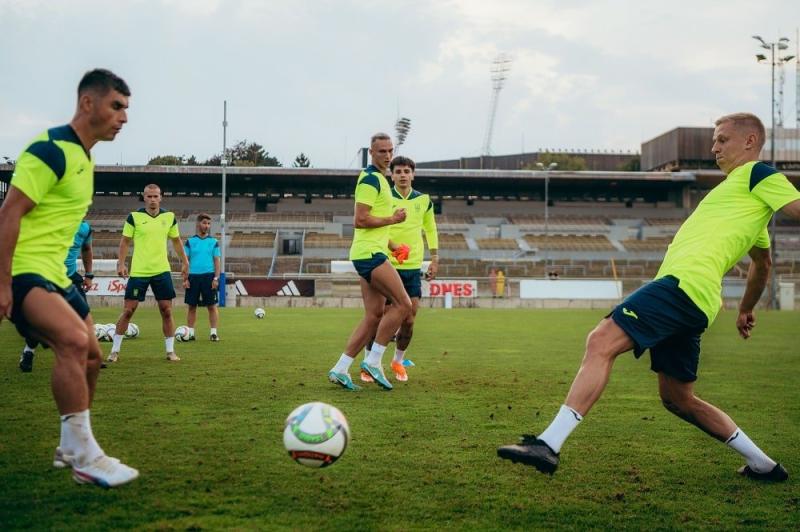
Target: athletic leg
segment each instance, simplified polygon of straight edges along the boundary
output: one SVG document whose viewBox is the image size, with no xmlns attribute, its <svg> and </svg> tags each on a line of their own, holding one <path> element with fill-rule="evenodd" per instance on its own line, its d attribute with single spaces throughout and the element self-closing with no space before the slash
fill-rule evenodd
<svg viewBox="0 0 800 532">
<path fill-rule="evenodd" d="M 634 344 L 630 337 L 611 319 L 605 318 L 587 337 L 585 354 L 579 370 L 573 381 L 565 402 L 549 426 L 538 438 L 534 436 L 523 436 L 522 444 L 502 446 L 498 450 L 499 457 L 531 465 L 543 472 L 553 474 L 558 466 L 560 448 L 585 415 L 599 398 L 607 384 L 614 361 L 618 355 L 633 348 Z"/>
<path fill-rule="evenodd" d="M 761 450 L 735 423 L 726 413 L 717 407 L 701 399 L 694 394 L 694 383 L 680 381 L 659 371 L 659 393 L 663 404 L 666 409 L 680 418 L 694 425 L 716 439 L 725 443 L 741 454 L 746 459 L 748 468 L 754 473 L 765 475 L 774 471 L 785 474 L 785 470 Z M 785 478 L 775 478 L 770 480 L 785 480 Z"/>
<path fill-rule="evenodd" d="M 187 316 L 187 325 L 190 329 L 194 329 L 196 321 L 197 305 L 188 305 Z"/>
</svg>

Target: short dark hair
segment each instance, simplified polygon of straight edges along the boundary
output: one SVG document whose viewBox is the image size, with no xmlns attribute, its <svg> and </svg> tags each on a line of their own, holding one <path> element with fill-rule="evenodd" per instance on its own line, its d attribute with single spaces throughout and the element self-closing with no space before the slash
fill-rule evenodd
<svg viewBox="0 0 800 532">
<path fill-rule="evenodd" d="M 97 68 L 85 73 L 78 86 L 78 96 L 82 95 L 84 92 L 92 90 L 104 96 L 110 90 L 114 90 L 126 96 L 131 96 L 130 89 L 124 80 L 109 70 Z"/>
<path fill-rule="evenodd" d="M 196 222 L 199 223 L 203 221 L 204 220 L 211 220 L 211 216 L 209 214 L 205 213 L 202 213 L 198 214 Z"/>
<path fill-rule="evenodd" d="M 415 172 L 415 162 L 410 158 L 403 156 L 397 156 L 391 161 L 389 169 L 393 171 L 396 166 L 406 166 L 410 167 Z"/>
</svg>

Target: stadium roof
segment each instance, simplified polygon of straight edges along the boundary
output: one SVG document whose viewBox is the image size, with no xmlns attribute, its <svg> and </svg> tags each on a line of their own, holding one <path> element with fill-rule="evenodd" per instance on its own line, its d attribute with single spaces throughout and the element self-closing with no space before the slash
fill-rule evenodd
<svg viewBox="0 0 800 532">
<path fill-rule="evenodd" d="M 472 170 L 418 169 L 414 186 L 435 196 L 469 197 L 494 196 L 519 197 L 542 196 L 545 180 L 549 173 L 550 192 L 553 197 L 589 195 L 604 196 L 652 196 L 656 199 L 695 181 L 695 175 L 690 172 L 619 172 L 579 171 Z M 229 195 L 281 196 L 285 195 L 352 196 L 357 169 L 286 168 L 280 167 L 229 167 L 226 171 L 226 187 Z M 154 166 L 96 166 L 95 171 L 95 189 L 98 194 L 111 194 L 140 193 L 148 183 L 157 183 L 166 194 L 185 194 L 218 195 L 221 191 L 222 167 Z M 13 169 L 11 165 L 0 165 L 0 181 L 8 182 Z"/>
</svg>

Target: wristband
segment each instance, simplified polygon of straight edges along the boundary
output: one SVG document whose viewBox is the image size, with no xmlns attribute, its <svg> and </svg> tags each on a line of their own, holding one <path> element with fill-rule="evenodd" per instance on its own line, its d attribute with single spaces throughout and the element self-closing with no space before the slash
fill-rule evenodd
<svg viewBox="0 0 800 532">
<path fill-rule="evenodd" d="M 84 275 L 84 277 L 90 279 L 90 280 L 94 278 L 95 277 L 93 272 L 86 272 Z"/>
</svg>

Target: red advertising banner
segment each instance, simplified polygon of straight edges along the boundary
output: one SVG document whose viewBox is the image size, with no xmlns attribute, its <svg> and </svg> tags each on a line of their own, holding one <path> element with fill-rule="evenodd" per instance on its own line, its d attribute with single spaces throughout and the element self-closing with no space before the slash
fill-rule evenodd
<svg viewBox="0 0 800 532">
<path fill-rule="evenodd" d="M 454 297 L 463 297 L 472 298 L 477 297 L 477 280 L 435 280 L 428 282 L 423 281 L 422 286 L 422 297 L 445 297 L 448 293 Z"/>
<path fill-rule="evenodd" d="M 237 279 L 234 284 L 239 295 L 257 297 L 313 297 L 315 294 L 315 284 L 313 280 L 303 279 Z"/>
<path fill-rule="evenodd" d="M 97 277 L 92 280 L 92 286 L 86 293 L 93 296 L 124 296 L 127 283 L 127 279 L 120 277 Z M 149 288 L 148 293 L 152 294 Z"/>
</svg>

